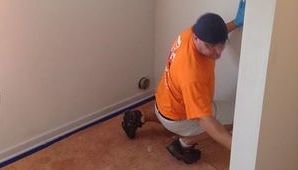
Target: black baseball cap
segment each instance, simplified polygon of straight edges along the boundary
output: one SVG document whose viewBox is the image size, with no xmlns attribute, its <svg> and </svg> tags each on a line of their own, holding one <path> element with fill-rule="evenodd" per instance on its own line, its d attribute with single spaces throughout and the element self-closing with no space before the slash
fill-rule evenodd
<svg viewBox="0 0 298 170">
<path fill-rule="evenodd" d="M 223 43 L 228 39 L 228 31 L 226 25 L 226 24 L 222 18 L 218 14 L 212 13 L 205 13 L 207 14 L 202 15 L 193 26 L 192 29 L 194 34 L 201 40 L 212 44 Z"/>
</svg>

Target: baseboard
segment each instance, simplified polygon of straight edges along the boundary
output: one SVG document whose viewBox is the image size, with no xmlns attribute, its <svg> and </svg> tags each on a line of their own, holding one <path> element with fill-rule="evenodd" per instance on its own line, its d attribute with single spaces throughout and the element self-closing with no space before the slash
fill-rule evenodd
<svg viewBox="0 0 298 170">
<path fill-rule="evenodd" d="M 152 89 L 134 96 L 126 99 L 117 103 L 106 107 L 98 111 L 85 116 L 52 130 L 50 130 L 31 139 L 0 152 L 0 168 L 5 166 L 18 160 L 24 157 L 32 154 L 42 149 L 75 133 L 79 131 L 87 128 L 95 124 L 102 122 L 120 114 L 125 110 L 133 108 L 141 105 L 154 99 L 154 90 Z"/>
</svg>

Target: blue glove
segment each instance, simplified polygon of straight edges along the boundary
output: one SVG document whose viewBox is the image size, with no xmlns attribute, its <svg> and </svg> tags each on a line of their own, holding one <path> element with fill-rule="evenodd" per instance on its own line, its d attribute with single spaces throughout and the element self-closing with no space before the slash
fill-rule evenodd
<svg viewBox="0 0 298 170">
<path fill-rule="evenodd" d="M 240 0 L 237 13 L 235 19 L 234 18 L 234 23 L 235 23 L 237 27 L 241 27 L 242 26 L 244 22 L 245 6 L 246 3 L 245 0 Z"/>
</svg>

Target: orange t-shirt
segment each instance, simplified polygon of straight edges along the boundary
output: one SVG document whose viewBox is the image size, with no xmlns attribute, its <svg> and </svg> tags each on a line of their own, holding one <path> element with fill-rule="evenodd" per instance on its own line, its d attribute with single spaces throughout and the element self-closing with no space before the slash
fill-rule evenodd
<svg viewBox="0 0 298 170">
<path fill-rule="evenodd" d="M 214 76 L 215 60 L 201 54 L 197 50 L 193 41 L 193 33 L 191 27 L 185 31 L 181 33 L 171 49 L 166 67 L 157 89 L 156 94 L 156 101 L 159 111 L 166 117 L 175 120 L 196 119 L 205 116 L 212 116 L 212 103 L 214 91 Z"/>
</svg>

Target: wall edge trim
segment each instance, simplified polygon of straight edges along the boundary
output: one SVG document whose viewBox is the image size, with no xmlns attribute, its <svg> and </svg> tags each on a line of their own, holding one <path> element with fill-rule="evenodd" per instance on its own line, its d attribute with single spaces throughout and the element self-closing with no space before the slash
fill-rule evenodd
<svg viewBox="0 0 298 170">
<path fill-rule="evenodd" d="M 1 152 L 0 153 L 0 168 L 1 168 L 10 164 L 25 157 L 35 153 L 49 146 L 70 136 L 80 131 L 88 128 L 99 123 L 101 123 L 114 117 L 121 114 L 124 111 L 128 109 L 132 109 L 155 99 L 154 94 L 154 90 L 152 89 L 144 93 L 138 94 L 132 97 L 123 100 L 117 103 L 104 108 L 96 112 L 89 114 L 74 121 L 65 124 L 53 130 L 50 130 L 42 134 L 7 149 Z"/>
</svg>

